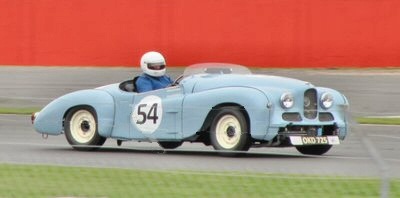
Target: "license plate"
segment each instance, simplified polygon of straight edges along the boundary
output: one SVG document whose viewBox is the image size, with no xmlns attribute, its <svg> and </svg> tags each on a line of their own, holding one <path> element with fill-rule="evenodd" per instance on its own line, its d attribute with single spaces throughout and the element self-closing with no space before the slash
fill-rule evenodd
<svg viewBox="0 0 400 198">
<path fill-rule="evenodd" d="M 336 145 L 340 144 L 340 140 L 339 140 L 338 136 L 290 136 L 290 140 L 292 144 L 292 145 L 296 146 L 297 145 Z"/>
</svg>

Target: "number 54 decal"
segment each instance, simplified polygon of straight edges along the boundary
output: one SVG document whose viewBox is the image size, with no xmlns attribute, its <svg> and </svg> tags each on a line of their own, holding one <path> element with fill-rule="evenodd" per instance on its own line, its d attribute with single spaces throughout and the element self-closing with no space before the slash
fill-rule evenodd
<svg viewBox="0 0 400 198">
<path fill-rule="evenodd" d="M 138 115 L 142 116 L 142 120 L 138 120 L 137 119 L 136 124 L 145 124 L 147 120 L 153 120 L 153 124 L 156 124 L 158 119 L 157 112 L 158 114 L 157 109 L 158 103 L 154 103 L 149 110 L 147 114 L 145 110 L 144 112 L 143 109 L 147 107 L 147 104 L 140 104 L 138 107 L 137 111 Z"/>
<path fill-rule="evenodd" d="M 144 98 L 138 103 L 135 106 L 133 110 L 132 117 L 132 121 L 135 126 L 143 133 L 151 133 L 155 132 L 158 128 L 162 120 L 162 114 L 163 110 L 162 107 L 161 98 L 157 96 L 151 95 L 153 96 L 148 96 Z"/>
</svg>

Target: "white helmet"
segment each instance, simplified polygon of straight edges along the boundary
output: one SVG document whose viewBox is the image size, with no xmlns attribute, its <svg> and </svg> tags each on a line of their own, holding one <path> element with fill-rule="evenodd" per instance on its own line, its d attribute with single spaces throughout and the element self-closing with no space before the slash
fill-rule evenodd
<svg viewBox="0 0 400 198">
<path fill-rule="evenodd" d="M 162 76 L 165 74 L 166 70 L 166 63 L 164 58 L 161 54 L 157 52 L 152 51 L 144 54 L 141 58 L 141 67 L 144 73 L 145 73 L 151 76 L 157 77 Z"/>
</svg>

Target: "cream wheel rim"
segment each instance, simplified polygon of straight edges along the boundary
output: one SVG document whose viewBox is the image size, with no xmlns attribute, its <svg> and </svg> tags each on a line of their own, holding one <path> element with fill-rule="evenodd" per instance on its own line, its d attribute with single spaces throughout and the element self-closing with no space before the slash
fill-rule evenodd
<svg viewBox="0 0 400 198">
<path fill-rule="evenodd" d="M 81 144 L 83 144 L 87 143 L 92 140 L 92 139 L 95 135 L 96 131 L 96 122 L 94 116 L 89 111 L 85 110 L 80 110 L 76 112 L 75 112 L 72 117 L 70 121 L 70 131 L 72 136 L 75 141 Z"/>
<path fill-rule="evenodd" d="M 241 136 L 242 131 L 240 122 L 239 121 L 235 116 L 231 115 L 225 115 L 219 119 L 217 124 L 216 127 L 216 138 L 220 146 L 225 149 L 231 149 L 237 145 L 239 143 Z"/>
</svg>

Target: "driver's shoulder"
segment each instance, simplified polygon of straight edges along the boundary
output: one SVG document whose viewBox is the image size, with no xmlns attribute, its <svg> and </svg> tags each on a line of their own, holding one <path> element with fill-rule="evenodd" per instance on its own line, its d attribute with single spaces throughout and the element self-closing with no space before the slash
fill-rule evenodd
<svg viewBox="0 0 400 198">
<path fill-rule="evenodd" d="M 170 76 L 166 75 L 161 76 L 157 77 L 150 76 L 146 74 L 143 74 L 139 76 L 139 79 L 143 80 L 152 81 L 158 81 L 165 80 L 172 81 L 172 78 Z"/>
<path fill-rule="evenodd" d="M 134 80 L 134 83 L 138 86 L 140 86 L 144 84 L 151 84 L 152 80 L 146 76 L 145 75 L 141 75 L 134 78 L 137 80 Z"/>
<path fill-rule="evenodd" d="M 148 75 L 144 74 L 140 74 L 142 75 L 137 76 L 137 79 L 142 81 L 145 80 L 143 81 L 148 81 L 152 80 L 152 77 Z"/>
<path fill-rule="evenodd" d="M 170 76 L 166 75 L 165 75 L 161 77 L 167 81 L 172 82 L 173 82 L 172 78 Z"/>
</svg>

